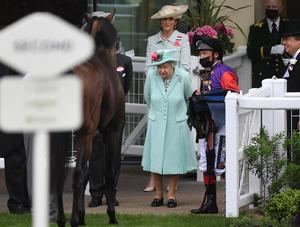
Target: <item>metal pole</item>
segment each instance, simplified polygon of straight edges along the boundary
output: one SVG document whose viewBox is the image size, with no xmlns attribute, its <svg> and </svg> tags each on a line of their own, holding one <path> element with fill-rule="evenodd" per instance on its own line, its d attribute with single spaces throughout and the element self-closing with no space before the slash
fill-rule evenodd
<svg viewBox="0 0 300 227">
<path fill-rule="evenodd" d="M 49 221 L 48 222 L 49 208 L 49 134 L 44 131 L 40 131 L 34 134 L 33 161 L 33 227 L 48 227 Z"/>
</svg>

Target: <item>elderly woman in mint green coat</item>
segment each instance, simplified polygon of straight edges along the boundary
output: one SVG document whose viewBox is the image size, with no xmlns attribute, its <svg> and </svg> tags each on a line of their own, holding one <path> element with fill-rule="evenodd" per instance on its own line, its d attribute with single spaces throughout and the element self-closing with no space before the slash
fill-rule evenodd
<svg viewBox="0 0 300 227">
<path fill-rule="evenodd" d="M 144 97 L 149 109 L 148 116 L 148 124 L 146 138 L 144 146 L 144 152 L 142 162 L 143 170 L 154 173 L 155 183 L 156 188 L 155 193 L 155 197 L 150 206 L 157 207 L 163 205 L 162 175 L 169 175 L 169 186 L 167 207 L 172 208 L 177 206 L 175 193 L 176 193 L 177 176 L 196 169 L 197 166 L 194 148 L 190 131 L 187 124 L 187 102 L 192 93 L 192 89 L 189 74 L 184 70 L 176 67 L 176 58 L 172 58 L 172 51 L 163 50 L 152 54 L 153 65 L 158 67 L 149 70 L 144 87 Z"/>
</svg>

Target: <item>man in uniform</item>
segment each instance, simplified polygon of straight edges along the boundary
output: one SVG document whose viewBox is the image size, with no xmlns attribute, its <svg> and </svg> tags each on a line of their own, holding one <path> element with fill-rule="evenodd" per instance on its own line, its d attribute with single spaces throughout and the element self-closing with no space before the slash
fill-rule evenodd
<svg viewBox="0 0 300 227">
<path fill-rule="evenodd" d="M 284 72 L 285 68 L 282 58 L 282 54 L 284 53 L 284 48 L 281 44 L 281 39 L 285 24 L 285 20 L 280 17 L 280 15 L 282 12 L 282 0 L 265 0 L 264 2 L 266 18 L 250 27 L 250 31 L 248 39 L 247 50 L 247 56 L 251 59 L 252 63 L 252 87 L 260 87 L 262 79 L 271 78 L 274 76 L 281 77 Z"/>
</svg>

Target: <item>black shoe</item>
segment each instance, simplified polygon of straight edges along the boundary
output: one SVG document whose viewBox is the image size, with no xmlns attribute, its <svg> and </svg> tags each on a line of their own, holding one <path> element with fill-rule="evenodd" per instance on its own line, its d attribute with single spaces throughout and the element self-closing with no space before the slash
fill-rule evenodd
<svg viewBox="0 0 300 227">
<path fill-rule="evenodd" d="M 208 207 L 210 208 L 206 207 L 202 206 L 202 207 L 194 209 L 191 210 L 191 213 L 198 214 L 217 214 L 218 212 L 218 208 L 216 207 Z"/>
<path fill-rule="evenodd" d="M 102 205 L 102 199 L 98 197 L 92 197 L 91 201 L 89 202 L 88 207 L 93 208 L 93 207 L 97 207 Z"/>
<path fill-rule="evenodd" d="M 175 199 L 168 199 L 167 203 L 167 207 L 169 208 L 173 208 L 177 207 L 177 203 Z"/>
<path fill-rule="evenodd" d="M 22 214 L 29 213 L 31 212 L 30 208 L 27 207 L 22 204 L 18 204 L 20 205 L 17 205 L 13 207 L 11 207 L 9 208 L 9 212 L 15 214 Z"/>
<path fill-rule="evenodd" d="M 159 199 L 160 198 L 157 198 L 153 199 L 153 200 L 151 204 L 152 207 L 158 207 L 163 205 L 163 198 Z"/>
<path fill-rule="evenodd" d="M 215 195 L 207 195 L 207 199 L 205 203 L 200 208 L 194 209 L 191 210 L 191 213 L 198 214 L 213 214 L 218 213 L 218 208 L 216 204 L 216 199 Z"/>
</svg>

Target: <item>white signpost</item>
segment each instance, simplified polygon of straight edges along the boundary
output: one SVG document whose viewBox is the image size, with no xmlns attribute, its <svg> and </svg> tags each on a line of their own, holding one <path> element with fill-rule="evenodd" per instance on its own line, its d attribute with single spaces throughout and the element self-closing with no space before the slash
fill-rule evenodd
<svg viewBox="0 0 300 227">
<path fill-rule="evenodd" d="M 81 81 L 76 77 L 72 76 L 65 76 L 57 78 L 60 74 L 87 59 L 93 54 L 94 46 L 93 40 L 86 34 L 56 16 L 46 13 L 34 13 L 20 20 L 1 31 L 0 36 L 0 61 L 25 74 L 30 74 L 29 78 L 24 80 L 16 78 L 3 78 L 0 82 L 0 128 L 9 132 L 25 131 L 26 132 L 34 132 L 33 169 L 33 227 L 48 227 L 49 203 L 49 131 L 62 131 L 74 129 L 80 127 L 82 119 L 82 92 Z"/>
</svg>

